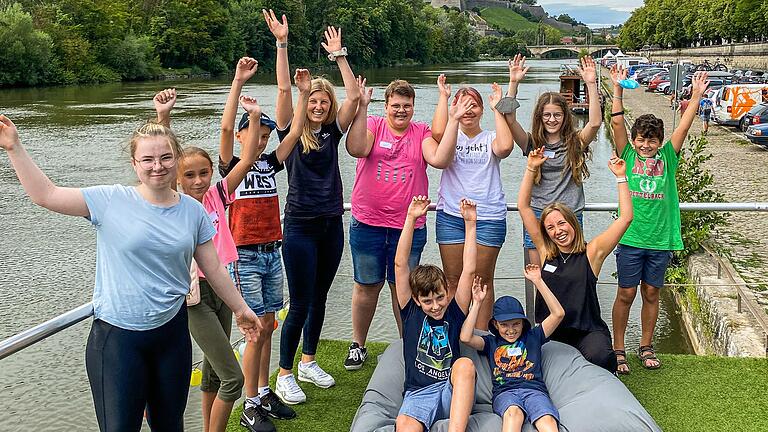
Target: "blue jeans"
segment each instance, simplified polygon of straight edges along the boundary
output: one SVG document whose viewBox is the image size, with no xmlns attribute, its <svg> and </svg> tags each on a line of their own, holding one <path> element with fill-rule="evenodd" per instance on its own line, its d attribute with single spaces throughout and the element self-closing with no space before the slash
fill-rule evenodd
<svg viewBox="0 0 768 432">
<path fill-rule="evenodd" d="M 339 266 L 344 246 L 344 235 L 342 217 L 338 216 L 302 219 L 285 216 L 283 238 L 283 255 L 290 300 L 290 307 L 281 332 L 279 367 L 291 370 L 302 332 L 304 336 L 302 354 L 315 355 L 324 319 L 327 296 Z"/>
<path fill-rule="evenodd" d="M 463 218 L 448 214 L 442 210 L 438 210 L 436 218 L 436 235 L 438 244 L 463 244 L 465 239 L 465 223 Z M 506 219 L 498 220 L 478 220 L 476 223 L 476 230 L 477 244 L 489 247 L 501 248 L 505 240 L 507 230 L 506 223 Z"/>
<path fill-rule="evenodd" d="M 638 286 L 641 281 L 656 288 L 661 288 L 664 284 L 664 278 L 666 270 L 673 255 L 671 251 L 640 248 L 619 244 L 615 250 L 619 287 L 630 288 Z"/>
<path fill-rule="evenodd" d="M 419 389 L 406 392 L 398 415 L 405 415 L 417 420 L 425 426 L 428 431 L 437 420 L 450 418 L 450 408 L 453 388 L 449 378 L 447 380 L 434 383 L 425 387 Z"/>
<path fill-rule="evenodd" d="M 550 415 L 556 419 L 559 423 L 559 413 L 548 395 L 540 390 L 519 388 L 505 391 L 493 398 L 492 406 L 495 413 L 503 418 L 505 412 L 511 406 L 517 406 L 522 410 L 527 420 L 533 424 L 545 415 Z"/>
<path fill-rule="evenodd" d="M 262 317 L 266 313 L 275 312 L 283 308 L 283 276 L 280 249 L 269 252 L 263 252 L 245 248 L 238 248 L 238 260 L 229 265 L 230 274 L 236 286 L 240 291 L 245 301 L 258 317 Z"/>
<path fill-rule="evenodd" d="M 350 222 L 350 245 L 353 263 L 354 282 L 364 285 L 374 285 L 380 283 L 386 279 L 391 284 L 395 284 L 394 265 L 394 258 L 402 229 L 373 226 L 359 221 L 351 215 Z M 412 269 L 419 265 L 421 255 L 427 239 L 427 231 L 426 226 L 414 230 L 409 260 L 409 268 Z"/>
</svg>

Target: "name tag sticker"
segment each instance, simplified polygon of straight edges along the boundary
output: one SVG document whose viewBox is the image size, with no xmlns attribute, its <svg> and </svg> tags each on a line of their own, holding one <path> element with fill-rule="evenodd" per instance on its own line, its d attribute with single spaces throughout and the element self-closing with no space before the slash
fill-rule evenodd
<svg viewBox="0 0 768 432">
<path fill-rule="evenodd" d="M 522 354 L 522 350 L 519 346 L 516 346 L 508 348 L 507 353 L 509 357 L 517 356 L 521 356 Z"/>
<path fill-rule="evenodd" d="M 392 147 L 392 143 L 384 141 L 380 141 L 380 147 L 388 149 L 391 149 Z"/>
<path fill-rule="evenodd" d="M 555 151 L 551 150 L 545 150 L 543 153 L 543 155 L 547 158 L 553 158 L 556 156 Z"/>
<path fill-rule="evenodd" d="M 553 273 L 556 271 L 557 267 L 550 264 L 546 264 L 543 269 L 548 272 Z"/>
</svg>

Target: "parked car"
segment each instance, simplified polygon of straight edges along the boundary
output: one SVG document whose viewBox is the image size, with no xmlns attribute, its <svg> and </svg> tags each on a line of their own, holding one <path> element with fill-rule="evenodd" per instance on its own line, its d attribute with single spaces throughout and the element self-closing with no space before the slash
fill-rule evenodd
<svg viewBox="0 0 768 432">
<path fill-rule="evenodd" d="M 739 126 L 743 116 L 755 106 L 761 104 L 762 100 L 762 92 L 764 89 L 768 90 L 767 86 L 760 84 L 736 84 L 725 86 L 718 94 L 715 99 L 715 105 L 713 111 L 714 116 L 713 119 L 716 123 L 735 126 Z"/>
<path fill-rule="evenodd" d="M 654 76 L 648 83 L 647 91 L 656 91 L 659 84 L 664 82 L 668 83 L 670 82 L 669 78 L 669 74 L 663 72 Z"/>
<path fill-rule="evenodd" d="M 667 82 L 662 82 L 657 86 L 656 91 L 660 93 L 662 93 L 666 95 L 670 95 L 672 94 L 671 83 L 670 81 L 665 81 Z"/>
<path fill-rule="evenodd" d="M 768 148 L 768 123 L 761 124 L 755 125 L 748 127 L 746 132 L 745 137 L 755 144 Z"/>
<path fill-rule="evenodd" d="M 766 123 L 768 123 L 768 103 L 763 103 L 756 105 L 748 112 L 743 116 L 740 122 L 740 129 L 745 132 L 749 126 Z"/>
<path fill-rule="evenodd" d="M 664 72 L 666 72 L 666 69 L 658 68 L 648 69 L 642 71 L 637 74 L 636 80 L 641 84 L 646 85 L 651 78 L 657 74 Z"/>
</svg>

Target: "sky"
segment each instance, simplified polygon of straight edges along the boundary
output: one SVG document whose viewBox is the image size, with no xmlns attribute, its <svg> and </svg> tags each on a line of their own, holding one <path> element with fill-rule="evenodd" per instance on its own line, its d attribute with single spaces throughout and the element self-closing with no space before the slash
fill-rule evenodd
<svg viewBox="0 0 768 432">
<path fill-rule="evenodd" d="M 550 16 L 557 16 L 564 13 L 569 15 L 575 19 L 585 23 L 591 28 L 620 24 L 626 21 L 629 17 L 634 9 L 643 5 L 643 0 L 626 0 L 622 1 L 618 0 L 614 1 L 608 0 L 581 0 L 577 2 L 567 2 L 563 0 L 538 0 L 537 3 L 543 7 Z"/>
</svg>

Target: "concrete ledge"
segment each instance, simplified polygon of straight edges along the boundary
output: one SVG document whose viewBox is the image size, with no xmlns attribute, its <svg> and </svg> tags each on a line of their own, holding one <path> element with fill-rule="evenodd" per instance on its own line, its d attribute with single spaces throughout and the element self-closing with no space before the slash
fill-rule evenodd
<svg viewBox="0 0 768 432">
<path fill-rule="evenodd" d="M 675 298 L 682 311 L 682 317 L 697 355 L 710 354 L 733 357 L 766 357 L 765 335 L 754 317 L 745 309 L 739 314 L 736 287 L 727 285 L 732 283 L 726 276 L 718 277 L 718 265 L 708 254 L 703 252 L 694 254 L 689 258 L 688 269 L 691 279 L 696 285 L 692 287 L 685 287 L 675 290 Z M 736 283 L 745 283 L 739 276 L 735 275 Z M 753 295 L 749 290 L 746 295 Z"/>
</svg>

